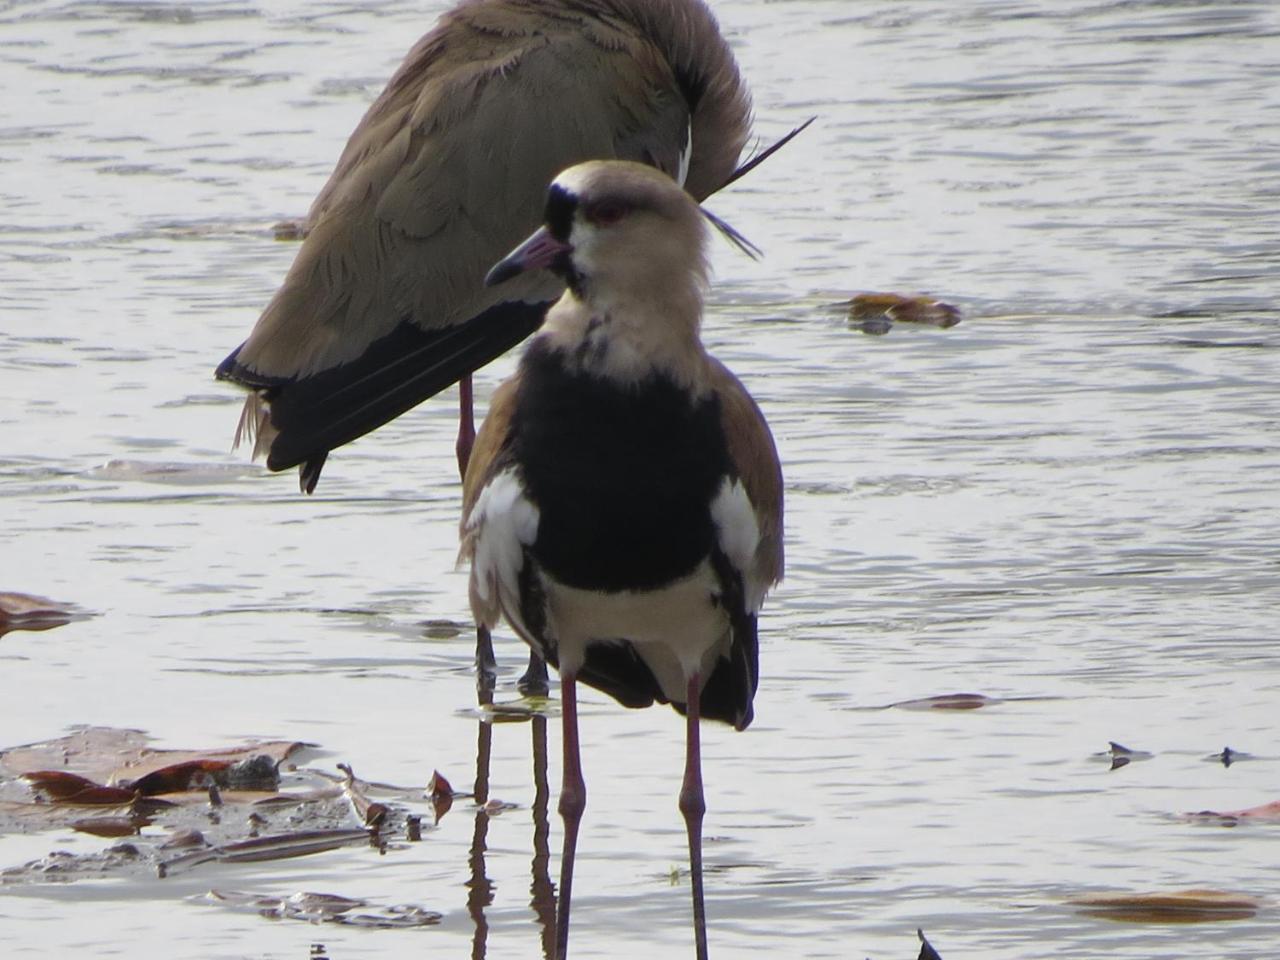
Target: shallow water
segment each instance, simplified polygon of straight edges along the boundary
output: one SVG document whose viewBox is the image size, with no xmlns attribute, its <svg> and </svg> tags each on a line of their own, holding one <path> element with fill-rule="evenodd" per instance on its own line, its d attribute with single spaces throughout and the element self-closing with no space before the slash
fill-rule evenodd
<svg viewBox="0 0 1280 960">
<path fill-rule="evenodd" d="M 767 252 L 756 264 L 722 244 L 705 338 L 751 387 L 775 429 L 788 478 L 788 576 L 762 617 L 762 686 L 750 732 L 706 728 L 708 910 L 717 956 L 910 957 L 921 926 L 944 957 L 1258 958 L 1275 952 L 1280 824 L 1188 824 L 1182 811 L 1238 809 L 1277 799 L 1280 381 L 1279 8 L 1268 2 L 741 2 L 715 5 L 753 87 L 763 139 L 817 114 L 816 126 L 712 206 Z M 240 398 L 211 380 L 212 367 L 244 336 L 297 249 L 272 239 L 269 224 L 304 212 L 365 107 L 438 5 L 282 3 L 20 3 L 0 9 L 0 463 L 0 587 L 73 601 L 98 615 L 52 631 L 0 637 L 0 747 L 57 737 L 74 723 L 143 728 L 162 746 L 205 747 L 265 736 L 317 743 L 316 768 L 346 761 L 371 780 L 423 785 L 434 768 L 469 790 L 478 736 L 463 573 L 455 570 L 454 398 L 444 396 L 333 456 L 315 497 L 227 452 Z M 341 850 L 278 863 L 216 864 L 163 880 L 138 875 L 0 886 L 0 944 L 7 954 L 298 958 L 322 942 L 331 957 L 543 956 L 543 930 L 529 900 L 546 867 L 531 747 L 542 724 L 493 725 L 490 796 L 518 805 L 494 817 L 456 806 L 421 843 Z M 575 882 L 573 955 L 621 957 L 690 950 L 683 828 L 676 807 L 683 727 L 669 710 L 629 712 L 592 693 L 582 709 L 589 800 Z M 310 890 L 440 911 L 440 925 L 403 931 L 278 922 L 201 903 L 210 888 L 280 897 Z M 1204 924 L 1116 924 L 1064 903 L 1072 895 L 1211 887 L 1262 897 L 1256 917 Z M 860 334 L 830 304 L 860 290 L 927 290 L 964 308 L 960 327 Z M 110 842 L 64 830 L 0 835 L 0 871 L 60 850 L 90 855 Z M 960 690 L 1004 700 L 971 712 L 874 708 Z M 499 699 L 512 700 L 524 650 L 502 635 Z M 1155 755 L 1113 771 L 1101 755 L 1113 740 Z M 548 782 L 559 783 L 559 735 L 550 723 Z M 1208 759 L 1226 745 L 1254 756 L 1228 767 Z M 554 876 L 560 836 L 552 786 L 549 824 Z M 480 378 L 486 393 L 512 365 L 508 357 Z M 480 837 L 486 882 L 471 882 Z"/>
</svg>

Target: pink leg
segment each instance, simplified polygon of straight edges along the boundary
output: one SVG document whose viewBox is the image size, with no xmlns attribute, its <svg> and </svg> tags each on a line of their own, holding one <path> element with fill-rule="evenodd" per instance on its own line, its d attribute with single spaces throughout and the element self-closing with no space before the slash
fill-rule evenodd
<svg viewBox="0 0 1280 960">
<path fill-rule="evenodd" d="M 697 960 L 707 960 L 708 955 L 703 887 L 702 850 L 702 823 L 706 808 L 701 772 L 699 719 L 700 715 L 700 677 L 696 672 L 687 682 L 687 707 L 686 766 L 679 801 L 679 807 L 686 821 L 690 856 L 690 867 L 696 952 Z"/>
<path fill-rule="evenodd" d="M 579 826 L 586 803 L 586 789 L 580 762 L 576 701 L 576 671 L 561 673 L 562 724 L 564 761 L 562 786 L 558 808 L 564 822 L 564 834 L 556 927 L 556 960 L 567 960 L 573 866 Z"/>
</svg>

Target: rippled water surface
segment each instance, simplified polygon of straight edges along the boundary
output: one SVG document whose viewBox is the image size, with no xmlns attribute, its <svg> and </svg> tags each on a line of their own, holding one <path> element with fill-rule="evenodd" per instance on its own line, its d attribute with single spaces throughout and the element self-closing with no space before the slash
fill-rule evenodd
<svg viewBox="0 0 1280 960">
<path fill-rule="evenodd" d="M 754 88 L 761 137 L 819 118 L 793 145 L 711 205 L 767 251 L 754 263 L 722 244 L 705 338 L 751 387 L 775 429 L 787 474 L 789 575 L 762 616 L 762 685 L 751 730 L 706 729 L 708 912 L 716 956 L 915 957 L 920 926 L 945 958 L 1259 958 L 1276 953 L 1280 823 L 1187 823 L 1182 812 L 1249 808 L 1277 797 L 1280 567 L 1280 218 L 1280 8 L 1269 2 L 721 2 L 714 6 Z M 416 955 L 542 957 L 545 932 L 532 905 L 559 859 L 557 724 L 477 722 L 463 572 L 455 571 L 454 398 L 444 396 L 333 456 L 316 497 L 228 452 L 240 400 L 210 372 L 246 333 L 297 249 L 273 239 L 270 224 L 305 212 L 352 127 L 439 3 L 93 2 L 10 2 L 0 12 L 0 588 L 69 600 L 98 615 L 51 631 L 0 636 L 0 747 L 57 737 L 76 724 L 141 728 L 163 747 L 211 747 L 260 736 L 312 742 L 315 770 L 346 761 L 367 779 L 420 787 L 435 768 L 470 790 L 478 744 L 492 733 L 489 795 L 515 806 L 486 814 L 462 801 L 418 842 L 347 848 L 282 862 L 209 865 L 163 880 L 136 871 L 55 884 L 18 869 L 56 850 L 92 856 L 114 841 L 57 829 L 0 833 L 0 949 L 13 956 L 303 957 L 319 942 L 335 960 Z M 573 943 L 576 957 L 690 953 L 683 828 L 676 807 L 684 729 L 670 710 L 625 711 L 593 692 L 582 709 L 589 801 L 579 852 Z M 441 912 L 439 925 L 397 930 L 274 921 L 204 903 L 209 889 L 283 897 L 307 890 Z M 1200 888 L 1259 896 L 1256 915 L 1211 924 L 1116 923 L 1067 904 L 1080 894 Z M 961 326 L 864 335 L 830 305 L 861 290 L 931 291 L 965 310 Z M 877 707 L 956 691 L 1001 701 L 969 712 Z M 499 700 L 513 701 L 524 650 L 502 635 Z M 1153 754 L 1116 770 L 1100 755 L 1111 740 Z M 551 818 L 538 767 L 547 725 Z M 507 357 L 481 375 L 485 395 L 513 363 Z M 1253 755 L 1228 767 L 1210 758 L 1227 746 Z"/>
</svg>

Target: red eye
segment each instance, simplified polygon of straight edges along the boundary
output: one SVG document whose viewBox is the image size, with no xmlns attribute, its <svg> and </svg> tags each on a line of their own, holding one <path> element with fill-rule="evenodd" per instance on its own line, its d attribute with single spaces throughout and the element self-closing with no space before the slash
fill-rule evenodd
<svg viewBox="0 0 1280 960">
<path fill-rule="evenodd" d="M 605 198 L 591 205 L 587 212 L 588 220 L 598 226 L 609 226 L 621 220 L 626 214 L 629 208 L 623 201 L 612 198 Z"/>
</svg>

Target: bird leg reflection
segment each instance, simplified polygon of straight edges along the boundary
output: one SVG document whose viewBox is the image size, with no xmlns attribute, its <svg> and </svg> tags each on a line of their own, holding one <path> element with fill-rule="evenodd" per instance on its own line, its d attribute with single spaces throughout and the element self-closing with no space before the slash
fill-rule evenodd
<svg viewBox="0 0 1280 960">
<path fill-rule="evenodd" d="M 552 960 L 555 948 L 556 914 L 555 889 L 550 879 L 548 758 L 547 751 L 547 718 L 535 714 L 531 719 L 533 766 L 535 796 L 532 809 L 533 831 L 533 856 L 531 866 L 530 902 L 541 931 L 542 957 Z M 474 925 L 471 960 L 485 960 L 489 927 L 485 911 L 495 900 L 495 885 L 486 875 L 487 833 L 491 818 L 487 807 L 490 776 L 492 742 L 494 725 L 483 718 L 478 725 L 476 768 L 473 795 L 476 804 L 474 829 L 468 860 L 470 875 L 468 882 L 467 908 Z M 481 694 L 482 705 L 492 702 L 492 696 Z"/>
<path fill-rule="evenodd" d="M 578 733 L 576 695 L 576 670 L 568 670 L 561 673 L 561 685 L 563 744 L 563 777 L 558 809 L 564 821 L 564 831 L 556 928 L 556 960 L 564 960 L 567 956 L 573 867 L 579 826 L 586 803 L 586 788 L 581 769 Z"/>
<path fill-rule="evenodd" d="M 702 823 L 706 808 L 701 772 L 699 715 L 700 711 L 700 676 L 696 673 L 688 679 L 687 698 L 686 766 L 678 805 L 685 819 L 688 837 L 696 954 L 698 960 L 707 960 L 708 955 L 703 887 L 702 850 Z"/>
<path fill-rule="evenodd" d="M 493 902 L 493 883 L 486 875 L 485 855 L 489 817 L 487 809 L 493 726 L 482 718 L 478 724 L 476 771 L 473 794 L 477 809 L 472 841 L 469 853 L 470 878 L 468 882 L 467 908 L 475 927 L 472 948 L 472 960 L 484 960 L 486 954 L 488 925 L 484 910 Z M 481 704 L 491 702 L 491 694 L 487 697 L 482 691 Z"/>
<path fill-rule="evenodd" d="M 549 800 L 547 738 L 547 720 L 545 716 L 534 715 L 531 720 L 533 767 L 535 794 L 532 810 L 534 851 L 531 866 L 530 904 L 541 928 L 542 954 L 546 960 L 552 960 L 555 948 L 556 910 L 555 889 L 550 880 L 550 845 Z"/>
</svg>

